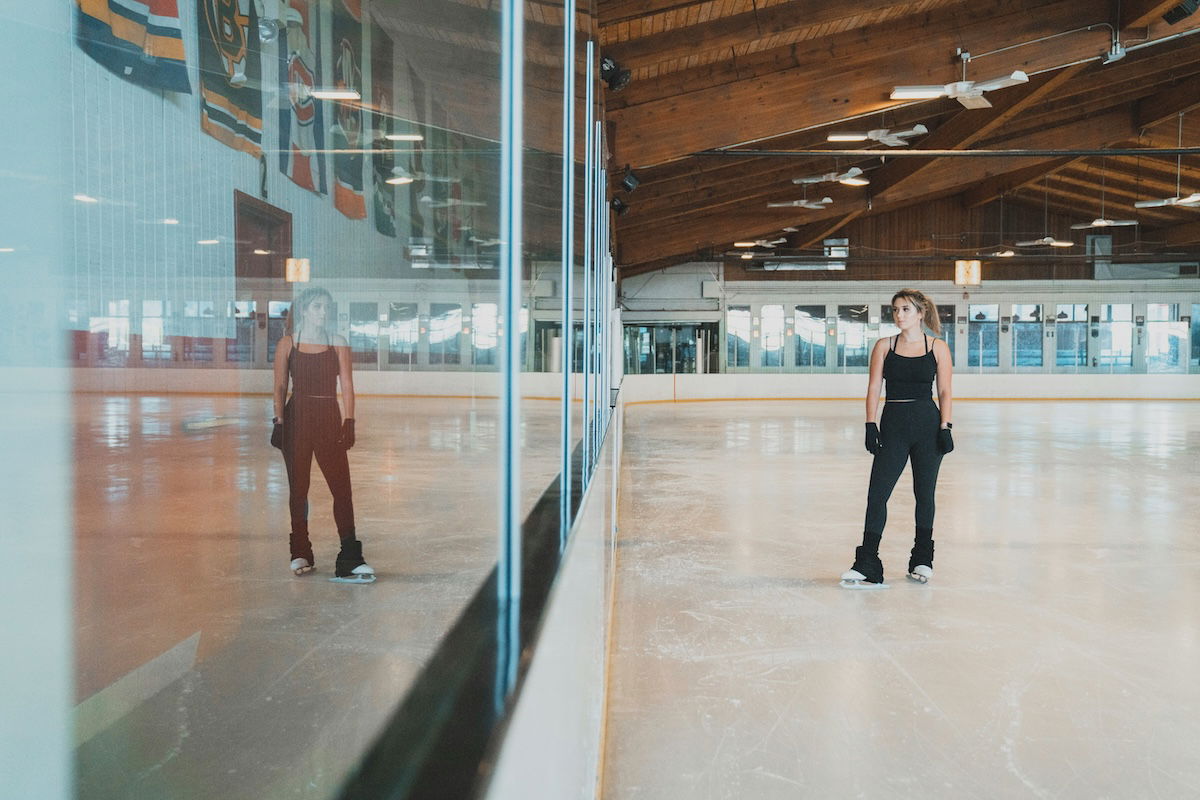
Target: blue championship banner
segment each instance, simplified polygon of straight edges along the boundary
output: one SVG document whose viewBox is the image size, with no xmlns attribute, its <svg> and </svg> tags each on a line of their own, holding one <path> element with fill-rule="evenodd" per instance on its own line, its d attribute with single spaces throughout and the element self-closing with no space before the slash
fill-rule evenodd
<svg viewBox="0 0 1200 800">
<path fill-rule="evenodd" d="M 393 143 L 384 137 L 393 132 L 394 86 L 393 63 L 393 43 L 380 26 L 371 24 L 371 73 L 373 113 L 374 149 L 372 160 L 374 221 L 376 230 L 381 234 L 392 237 L 396 237 L 395 200 L 395 185 L 386 182 L 392 177 L 395 158 L 392 149 Z"/>
<path fill-rule="evenodd" d="M 363 124 L 362 37 L 361 9 L 359 0 L 334 0 L 332 29 L 333 39 L 333 75 L 335 89 L 357 91 L 360 100 L 335 101 L 335 111 L 330 133 L 330 143 L 334 153 L 334 205 L 344 215 L 353 219 L 363 219 L 367 216 L 364 192 Z"/>
</svg>

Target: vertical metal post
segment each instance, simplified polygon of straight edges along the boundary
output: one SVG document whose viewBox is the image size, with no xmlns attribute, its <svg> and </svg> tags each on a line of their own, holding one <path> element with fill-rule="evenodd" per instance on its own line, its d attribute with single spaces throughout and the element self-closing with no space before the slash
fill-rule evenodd
<svg viewBox="0 0 1200 800">
<path fill-rule="evenodd" d="M 582 385 L 582 430 L 581 444 L 583 452 L 582 489 L 586 488 L 588 480 L 588 467 L 590 451 L 590 428 L 589 405 L 590 371 L 589 351 L 590 335 L 590 317 L 589 312 L 591 268 L 594 262 L 594 241 L 596 233 L 594 222 L 595 149 L 594 144 L 593 121 L 595 114 L 595 83 L 593 73 L 595 57 L 595 43 L 588 40 L 586 51 L 587 63 L 585 99 L 586 107 L 585 123 L 586 127 L 585 190 L 585 219 L 583 285 L 584 293 L 583 304 L 584 316 L 582 328 L 583 348 L 581 361 Z"/>
<path fill-rule="evenodd" d="M 515 684 L 519 649 L 519 618 L 522 563 L 519 509 L 520 454 L 519 449 L 520 373 L 520 321 L 522 265 L 523 139 L 523 116 L 524 4 L 516 0 L 504 0 L 502 10 L 501 163 L 500 268 L 501 280 L 500 313 L 504 326 L 504 334 L 500 340 L 500 380 L 499 547 L 497 570 L 498 630 L 495 701 L 500 707 Z"/>
<path fill-rule="evenodd" d="M 565 0 L 564 15 L 564 84 L 562 190 L 562 258 L 560 288 L 562 300 L 562 374 L 560 512 L 560 550 L 564 550 L 571 526 L 572 473 L 571 468 L 572 440 L 573 323 L 574 211 L 574 148 L 576 0 Z M 589 86 L 591 63 L 589 56 L 588 67 Z"/>
</svg>

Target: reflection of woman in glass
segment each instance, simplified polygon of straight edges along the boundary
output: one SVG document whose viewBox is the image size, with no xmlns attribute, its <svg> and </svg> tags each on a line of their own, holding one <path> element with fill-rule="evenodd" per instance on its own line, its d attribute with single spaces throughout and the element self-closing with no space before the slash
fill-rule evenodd
<svg viewBox="0 0 1200 800">
<path fill-rule="evenodd" d="M 334 305 L 328 290 L 310 287 L 299 295 L 289 316 L 289 333 L 278 342 L 274 363 L 274 425 L 270 443 L 283 451 L 289 484 L 291 570 L 298 576 L 310 572 L 316 567 L 307 524 L 307 498 L 314 455 L 333 496 L 333 511 L 341 546 L 335 565 L 335 582 L 368 583 L 375 580 L 374 570 L 364 562 L 361 543 L 356 537 L 347 451 L 355 444 L 354 413 L 355 400 L 349 348 L 345 338 L 328 332 L 327 322 Z M 346 415 L 343 421 L 337 399 L 339 378 Z M 293 392 L 284 405 L 290 377 Z"/>
<path fill-rule="evenodd" d="M 857 548 L 853 567 L 841 576 L 841 585 L 847 588 L 887 588 L 878 550 L 887 515 L 887 501 L 907 462 L 911 459 L 916 510 L 916 535 L 908 566 L 908 578 L 925 584 L 932 575 L 934 544 L 932 533 L 935 507 L 934 498 L 938 472 L 943 455 L 954 449 L 951 433 L 952 396 L 951 391 L 952 367 L 950 351 L 944 339 L 927 337 L 923 325 L 938 335 L 941 331 L 937 306 L 918 290 L 902 289 L 892 299 L 893 320 L 900 331 L 896 336 L 877 340 L 871 354 L 866 405 L 866 449 L 874 455 L 869 487 L 862 545 Z M 875 423 L 883 381 L 887 380 L 887 393 L 880 427 Z M 932 384 L 937 379 L 938 403 L 932 399 Z"/>
</svg>

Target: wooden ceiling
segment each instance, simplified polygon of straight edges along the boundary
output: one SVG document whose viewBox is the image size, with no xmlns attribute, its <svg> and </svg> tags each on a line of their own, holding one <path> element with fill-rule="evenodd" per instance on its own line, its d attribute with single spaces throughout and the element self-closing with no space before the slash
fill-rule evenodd
<svg viewBox="0 0 1200 800">
<path fill-rule="evenodd" d="M 961 0 L 599 0 L 600 51 L 632 71 L 632 81 L 621 93 L 605 92 L 613 192 L 631 207 L 615 221 L 617 260 L 624 276 L 693 260 L 719 258 L 737 241 L 787 236 L 778 249 L 801 250 L 841 231 L 887 230 L 888 225 L 861 226 L 865 220 L 932 203 L 961 211 L 964 226 L 972 210 L 1002 202 L 1066 222 L 1105 218 L 1138 219 L 1137 239 L 1143 243 L 1175 246 L 1200 244 L 1200 208 L 1134 209 L 1134 201 L 1176 195 L 1176 156 L 1081 156 L 1064 150 L 1175 147 L 1183 112 L 1182 145 L 1200 147 L 1200 107 L 1200 31 L 1200 11 L 1171 25 L 1161 19 L 1178 1 L 997 0 L 984 3 Z M 1054 152 L 1036 157 L 930 157 L 711 155 L 702 151 L 888 149 L 879 143 L 829 144 L 825 138 L 832 130 L 908 129 L 919 122 L 930 131 L 900 150 L 1034 149 Z M 963 78 L 960 51 L 970 52 L 965 77 L 982 81 L 1023 69 L 1030 82 L 987 93 L 992 108 L 966 109 L 954 100 L 890 101 L 894 85 L 946 84 Z M 857 167 L 865 169 L 871 185 L 856 188 L 831 182 L 807 187 L 808 199 L 833 198 L 823 209 L 767 208 L 767 202 L 801 199 L 806 189 L 792 178 Z M 1178 177 L 1182 195 L 1200 190 L 1200 156 L 1184 156 Z M 1106 66 L 1099 60 L 1112 43 L 1114 25 L 1128 55 Z M 642 182 L 632 194 L 619 186 L 626 163 Z M 885 238 L 851 243 L 882 252 L 899 244 Z"/>
</svg>

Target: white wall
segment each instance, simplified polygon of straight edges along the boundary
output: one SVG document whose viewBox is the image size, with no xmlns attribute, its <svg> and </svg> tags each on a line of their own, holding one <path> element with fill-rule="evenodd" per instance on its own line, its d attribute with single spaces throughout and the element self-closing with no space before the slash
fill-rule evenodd
<svg viewBox="0 0 1200 800">
<path fill-rule="evenodd" d="M 613 544 L 615 540 L 616 484 L 620 459 L 623 412 L 617 405 L 595 475 L 585 497 L 563 563 L 552 590 L 532 660 L 505 735 L 487 795 L 488 800 L 588 800 L 598 796 L 607 690 L 607 654 L 613 584 Z"/>
</svg>

